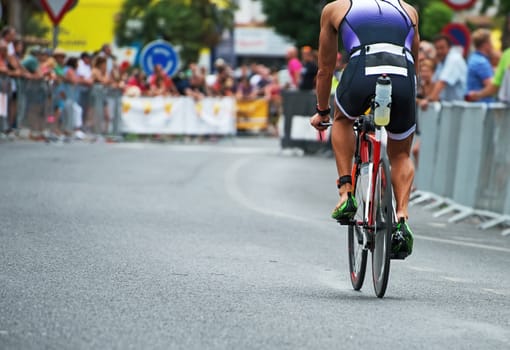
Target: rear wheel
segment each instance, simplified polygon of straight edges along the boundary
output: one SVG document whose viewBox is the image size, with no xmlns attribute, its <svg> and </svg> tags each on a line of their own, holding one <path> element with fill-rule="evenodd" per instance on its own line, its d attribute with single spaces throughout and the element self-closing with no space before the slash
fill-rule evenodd
<svg viewBox="0 0 510 350">
<path fill-rule="evenodd" d="M 375 184 L 375 194 L 373 211 L 375 216 L 374 241 L 372 253 L 372 274 L 375 293 L 381 299 L 385 294 L 389 278 L 391 249 L 391 240 L 393 228 L 393 206 L 392 201 L 393 197 L 392 192 L 391 177 L 388 158 L 382 157 L 378 168 Z"/>
<path fill-rule="evenodd" d="M 366 198 L 366 194 L 361 183 L 361 177 L 358 171 L 355 181 L 355 186 L 354 195 L 358 205 L 358 209 L 352 223 L 348 228 L 348 244 L 349 258 L 350 278 L 354 290 L 361 290 L 365 276 L 367 261 L 367 250 L 364 244 L 363 224 L 364 220 L 364 198 Z"/>
</svg>

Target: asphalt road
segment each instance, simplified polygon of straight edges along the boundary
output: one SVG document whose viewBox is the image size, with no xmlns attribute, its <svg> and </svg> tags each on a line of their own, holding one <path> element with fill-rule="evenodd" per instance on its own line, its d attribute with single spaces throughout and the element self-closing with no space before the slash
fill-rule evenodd
<svg viewBox="0 0 510 350">
<path fill-rule="evenodd" d="M 73 144 L 60 146 L 18 142 L 0 144 L 0 349 L 510 349 L 510 237 L 502 237 L 497 230 L 479 231 L 471 221 L 453 225 L 418 206 L 412 208 L 411 225 L 416 235 L 415 252 L 409 259 L 392 263 L 389 288 L 384 299 L 375 298 L 369 274 L 361 292 L 353 291 L 348 277 L 346 231 L 328 217 L 337 199 L 333 159 L 281 153 L 275 139 L 234 139 L 212 144 Z"/>
</svg>

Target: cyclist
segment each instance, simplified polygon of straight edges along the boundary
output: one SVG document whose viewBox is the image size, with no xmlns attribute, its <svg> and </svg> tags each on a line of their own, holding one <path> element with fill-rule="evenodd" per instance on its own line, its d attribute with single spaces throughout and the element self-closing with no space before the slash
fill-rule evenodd
<svg viewBox="0 0 510 350">
<path fill-rule="evenodd" d="M 415 116 L 416 75 L 419 49 L 418 16 L 416 10 L 410 5 L 400 0 L 337 0 L 326 5 L 322 11 L 318 59 L 319 67 L 316 90 L 317 100 L 317 112 L 310 120 L 312 126 L 321 131 L 328 127 L 320 124 L 330 120 L 331 109 L 329 103 L 332 75 L 334 71 L 338 49 L 338 35 L 341 35 L 344 48 L 349 54 L 350 58 L 336 91 L 335 98 L 336 105 L 332 130 L 332 142 L 339 178 L 337 182 L 340 199 L 332 214 L 333 218 L 340 221 L 353 219 L 357 209 L 357 203 L 352 194 L 352 179 L 350 175 L 355 147 L 355 136 L 352 129 L 354 120 L 367 110 L 375 93 L 376 79 L 383 74 L 389 75 L 393 86 L 390 124 L 386 128 L 388 135 L 387 151 L 392 169 L 392 182 L 396 200 L 397 228 L 403 235 L 404 239 L 394 248 L 395 252 L 412 253 L 413 235 L 408 223 L 408 203 L 414 176 L 414 166 L 410 156 L 411 145 L 416 127 Z"/>
</svg>

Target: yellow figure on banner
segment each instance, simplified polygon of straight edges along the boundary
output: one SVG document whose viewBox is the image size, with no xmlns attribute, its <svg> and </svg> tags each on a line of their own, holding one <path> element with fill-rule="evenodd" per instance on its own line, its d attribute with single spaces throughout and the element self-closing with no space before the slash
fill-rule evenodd
<svg viewBox="0 0 510 350">
<path fill-rule="evenodd" d="M 197 102 L 195 106 L 196 112 L 198 115 L 198 117 L 201 117 L 203 108 L 202 102 Z"/>
<path fill-rule="evenodd" d="M 213 109 L 215 118 L 216 117 L 217 117 L 221 109 L 221 107 L 220 103 L 215 103 Z"/>
<path fill-rule="evenodd" d="M 125 101 L 122 104 L 122 109 L 123 113 L 127 113 L 129 112 L 131 108 L 131 104 L 129 102 Z"/>
<path fill-rule="evenodd" d="M 169 115 L 170 117 L 170 115 L 172 111 L 173 106 L 172 103 L 168 102 L 164 105 L 164 109 L 168 117 Z"/>
<path fill-rule="evenodd" d="M 148 115 L 149 113 L 150 115 L 152 108 L 152 104 L 151 106 L 150 102 L 146 102 L 144 106 L 144 114 Z"/>
</svg>

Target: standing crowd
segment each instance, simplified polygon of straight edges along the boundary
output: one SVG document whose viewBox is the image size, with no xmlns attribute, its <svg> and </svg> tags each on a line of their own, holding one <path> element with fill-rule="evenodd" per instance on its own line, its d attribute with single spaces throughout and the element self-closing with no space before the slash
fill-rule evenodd
<svg viewBox="0 0 510 350">
<path fill-rule="evenodd" d="M 109 44 L 105 44 L 96 52 L 92 53 L 84 52 L 78 56 L 70 56 L 64 51 L 59 48 L 51 49 L 36 45 L 26 48 L 25 43 L 17 34 L 13 27 L 4 27 L 1 32 L 0 45 L 0 77 L 2 78 L 1 93 L 7 99 L 7 112 L 5 116 L 5 122 L 0 125 L 4 135 L 14 139 L 16 130 L 23 127 L 22 123 L 27 123 L 27 116 L 25 112 L 33 107 L 34 101 L 41 102 L 44 91 L 49 91 L 43 104 L 49 107 L 38 112 L 42 114 L 38 119 L 44 119 L 43 123 L 37 122 L 35 128 L 32 124 L 30 138 L 37 140 L 58 141 L 71 138 L 83 139 L 86 131 L 94 130 L 95 119 L 93 115 L 94 111 L 90 107 L 91 90 L 95 85 L 115 89 L 123 89 L 125 84 L 123 80 L 122 67 L 117 62 Z M 102 116 L 105 120 L 101 124 L 101 129 L 99 133 L 107 132 L 110 128 L 111 117 L 105 105 Z M 70 120 L 64 120 L 64 110 L 67 102 L 71 102 L 71 107 L 75 112 Z M 42 129 L 49 129 L 49 133 L 44 134 Z M 39 88 L 34 91 L 34 85 Z"/>
<path fill-rule="evenodd" d="M 93 117 L 90 105 L 90 89 L 94 84 L 116 89 L 129 96 L 190 96 L 197 100 L 207 96 L 231 96 L 242 101 L 257 99 L 267 99 L 269 106 L 269 127 L 276 131 L 276 124 L 282 112 L 282 101 L 281 92 L 286 89 L 314 92 L 318 68 L 317 52 L 309 46 L 288 48 L 284 67 L 271 67 L 255 62 L 245 63 L 233 68 L 222 58 L 216 59 L 211 70 L 192 62 L 182 69 L 173 77 L 168 76 L 159 64 L 154 69 L 154 73 L 148 76 L 141 70 L 124 62 L 120 63 L 112 53 L 110 45 L 106 44 L 94 53 L 84 52 L 77 56 L 69 56 L 62 50 L 32 46 L 27 50 L 23 41 L 18 37 L 14 28 L 6 27 L 1 31 L 0 46 L 0 76 L 9 78 L 15 83 L 3 84 L 2 92 L 8 96 L 8 110 L 3 133 L 10 136 L 19 128 L 17 114 L 18 85 L 20 80 L 43 80 L 50 83 L 56 92 L 51 111 L 52 136 L 57 138 L 72 137 L 80 139 L 93 128 L 98 119 Z M 477 29 L 472 34 L 472 52 L 467 52 L 454 45 L 447 35 L 439 35 L 431 41 L 421 41 L 419 59 L 419 81 L 417 95 L 417 107 L 427 109 L 430 102 L 462 100 L 492 102 L 497 100 L 510 101 L 510 77 L 505 74 L 510 63 L 510 50 L 505 51 L 502 55 L 494 49 L 489 29 Z M 76 105 L 79 116 L 74 115 L 73 128 L 63 127 L 62 111 L 70 94 Z M 347 62 L 347 54 L 338 53 L 331 92 L 335 91 Z M 107 133 L 111 128 L 111 114 L 105 105 L 102 115 L 103 121 L 100 132 Z M 417 142 L 416 155 L 419 146 Z"/>
</svg>

